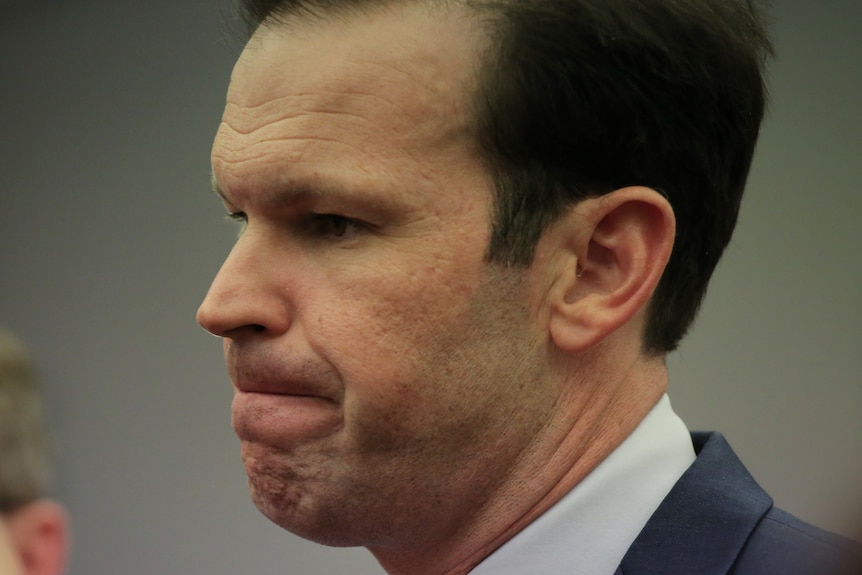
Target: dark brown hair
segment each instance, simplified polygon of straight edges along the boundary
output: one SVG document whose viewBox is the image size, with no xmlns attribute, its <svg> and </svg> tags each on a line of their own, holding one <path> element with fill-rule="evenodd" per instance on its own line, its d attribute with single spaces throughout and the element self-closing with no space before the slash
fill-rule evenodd
<svg viewBox="0 0 862 575">
<path fill-rule="evenodd" d="M 487 259 L 506 265 L 529 265 L 542 232 L 560 215 L 578 201 L 631 185 L 647 186 L 661 192 L 672 205 L 677 221 L 677 233 L 671 258 L 650 303 L 643 349 L 656 355 L 674 350 L 694 319 L 705 294 L 710 277 L 732 235 L 765 107 L 764 63 L 772 52 L 762 11 L 749 0 L 459 0 L 487 24 L 492 46 L 483 56 L 476 111 L 481 141 L 496 182 L 496 211 Z M 251 29 L 277 16 L 358 9 L 388 0 L 242 0 L 242 10 Z"/>
</svg>

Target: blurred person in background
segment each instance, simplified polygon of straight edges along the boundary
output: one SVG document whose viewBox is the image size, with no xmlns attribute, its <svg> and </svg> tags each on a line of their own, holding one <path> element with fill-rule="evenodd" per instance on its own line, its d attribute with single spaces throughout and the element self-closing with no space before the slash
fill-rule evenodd
<svg viewBox="0 0 862 575">
<path fill-rule="evenodd" d="M 40 398 L 34 371 L 23 346 L 12 334 L 0 327 L 0 520 L 0 575 L 57 575 L 66 571 L 69 529 L 65 510 L 63 506 L 47 497 L 50 472 L 48 458 L 48 443 L 43 422 Z"/>
</svg>

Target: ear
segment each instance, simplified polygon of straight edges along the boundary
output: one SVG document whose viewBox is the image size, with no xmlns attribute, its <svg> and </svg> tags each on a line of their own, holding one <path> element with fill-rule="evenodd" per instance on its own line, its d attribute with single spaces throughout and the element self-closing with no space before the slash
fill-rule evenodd
<svg viewBox="0 0 862 575">
<path fill-rule="evenodd" d="M 61 505 L 53 501 L 41 499 L 27 505 L 13 512 L 6 520 L 13 547 L 18 551 L 24 575 L 60 575 L 66 571 L 69 532 L 66 511 Z"/>
<path fill-rule="evenodd" d="M 581 353 L 593 347 L 624 325 L 639 327 L 634 332 L 640 340 L 643 336 L 643 319 L 632 321 L 640 318 L 660 279 L 671 254 L 675 232 L 675 218 L 669 202 L 655 190 L 643 187 L 627 187 L 602 196 L 581 201 L 572 208 L 552 230 L 557 249 L 563 250 L 562 263 L 550 292 L 550 336 L 558 348 L 569 353 Z"/>
</svg>

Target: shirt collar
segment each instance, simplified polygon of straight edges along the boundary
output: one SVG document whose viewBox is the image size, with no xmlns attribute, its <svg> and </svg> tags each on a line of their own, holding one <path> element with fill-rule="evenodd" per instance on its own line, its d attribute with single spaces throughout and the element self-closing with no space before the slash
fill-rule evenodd
<svg viewBox="0 0 862 575">
<path fill-rule="evenodd" d="M 666 393 L 631 434 L 593 471 L 545 513 L 489 556 L 472 571 L 470 575 L 522 575 L 526 573 L 541 573 L 545 575 L 570 575 L 573 571 L 591 575 L 613 574 L 628 549 L 656 509 L 683 473 L 696 459 L 690 436 L 685 425 L 672 408 Z"/>
</svg>

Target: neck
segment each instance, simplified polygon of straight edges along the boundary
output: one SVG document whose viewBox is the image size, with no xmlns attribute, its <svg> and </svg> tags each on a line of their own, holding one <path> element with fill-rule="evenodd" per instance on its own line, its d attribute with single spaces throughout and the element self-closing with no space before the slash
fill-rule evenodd
<svg viewBox="0 0 862 575">
<path fill-rule="evenodd" d="M 579 366 L 578 370 L 566 369 L 568 374 L 593 373 L 591 378 L 571 376 L 561 379 L 559 400 L 546 425 L 511 468 L 506 476 L 458 529 L 437 541 L 425 541 L 420 550 L 370 549 L 389 575 L 458 575 L 467 573 L 499 547 L 544 513 L 587 476 L 630 435 L 666 391 L 667 374 L 663 359 L 639 356 L 626 361 L 613 353 L 612 361 L 605 360 L 603 365 Z"/>
</svg>

